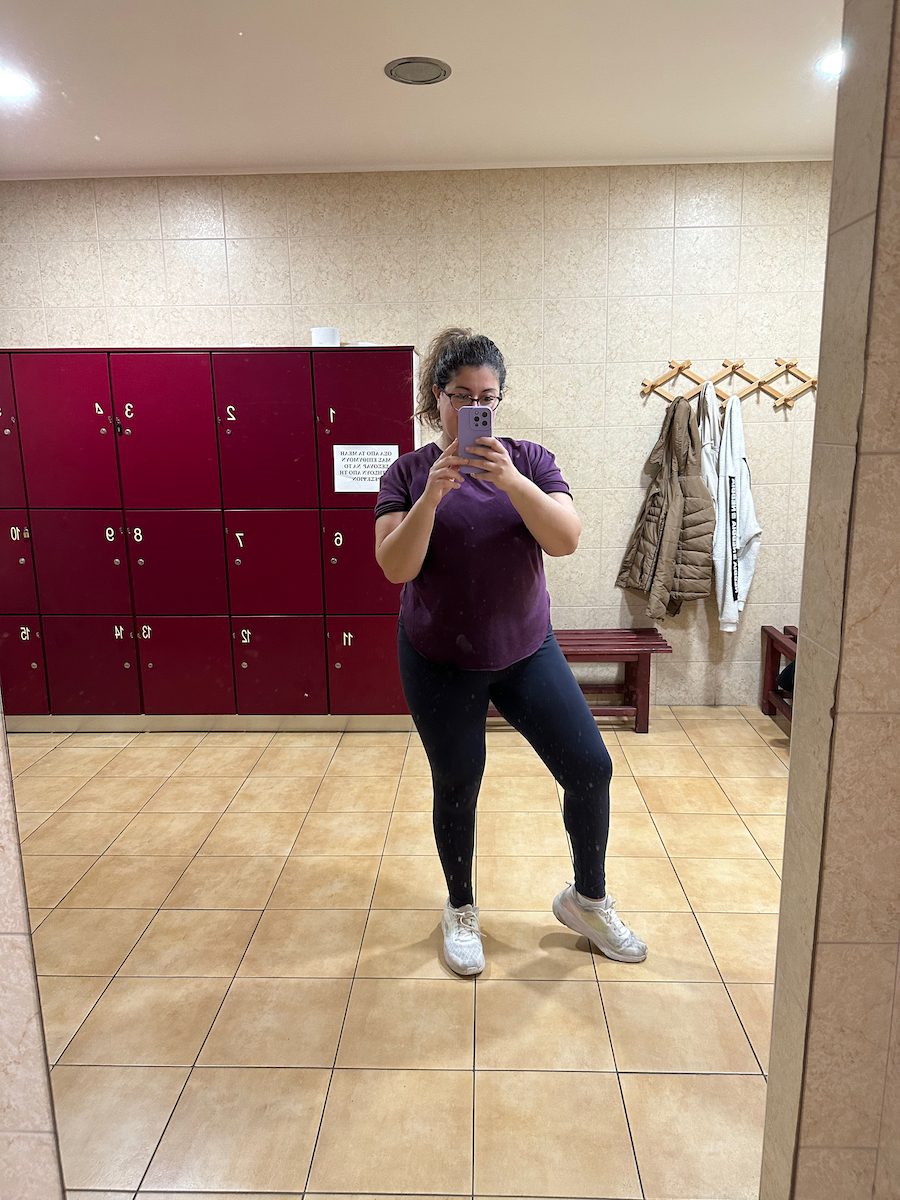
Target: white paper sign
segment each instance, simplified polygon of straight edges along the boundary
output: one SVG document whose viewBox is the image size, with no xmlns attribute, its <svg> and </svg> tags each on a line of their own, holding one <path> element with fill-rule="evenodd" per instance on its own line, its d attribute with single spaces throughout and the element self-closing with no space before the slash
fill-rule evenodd
<svg viewBox="0 0 900 1200">
<path fill-rule="evenodd" d="M 399 456 L 399 445 L 377 445 L 353 444 L 353 445 L 333 445 L 334 485 L 334 493 L 378 492 L 381 476 Z"/>
</svg>

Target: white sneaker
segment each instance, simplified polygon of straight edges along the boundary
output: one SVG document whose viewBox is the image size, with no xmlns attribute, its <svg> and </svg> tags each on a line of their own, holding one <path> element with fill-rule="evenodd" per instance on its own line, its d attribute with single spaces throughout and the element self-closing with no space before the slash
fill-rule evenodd
<svg viewBox="0 0 900 1200">
<path fill-rule="evenodd" d="M 442 915 L 442 928 L 444 940 L 444 958 L 447 965 L 456 973 L 465 976 L 477 974 L 484 970 L 485 962 L 481 940 L 482 936 L 479 921 L 479 910 L 471 905 L 466 905 L 458 909 L 452 907 L 448 899 Z"/>
<path fill-rule="evenodd" d="M 587 937 L 602 954 L 611 959 L 624 962 L 641 962 L 647 957 L 648 948 L 622 921 L 615 909 L 615 901 L 608 895 L 602 903 L 586 908 L 578 901 L 575 886 L 571 884 L 553 900 L 552 911 L 561 923 L 574 931 Z"/>
</svg>

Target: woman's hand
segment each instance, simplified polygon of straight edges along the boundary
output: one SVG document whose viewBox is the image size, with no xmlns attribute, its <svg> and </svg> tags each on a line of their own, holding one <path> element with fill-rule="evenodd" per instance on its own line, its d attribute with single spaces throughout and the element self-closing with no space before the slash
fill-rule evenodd
<svg viewBox="0 0 900 1200">
<path fill-rule="evenodd" d="M 456 469 L 460 465 L 465 465 L 467 460 L 454 454 L 458 447 L 458 438 L 454 440 L 438 458 L 431 467 L 421 499 L 424 504 L 436 509 L 441 500 L 452 490 L 458 489 L 463 484 L 463 478 Z"/>
<path fill-rule="evenodd" d="M 495 437 L 478 437 L 474 446 L 465 447 L 465 451 L 473 455 L 471 460 L 462 460 L 480 471 L 480 478 L 493 483 L 501 491 L 508 492 L 522 482 L 523 477 L 513 463 L 503 443 Z"/>
</svg>

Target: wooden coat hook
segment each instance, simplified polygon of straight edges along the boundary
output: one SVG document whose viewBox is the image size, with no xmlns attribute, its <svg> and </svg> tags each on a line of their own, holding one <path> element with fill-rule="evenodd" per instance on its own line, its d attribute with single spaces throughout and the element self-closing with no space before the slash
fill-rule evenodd
<svg viewBox="0 0 900 1200">
<path fill-rule="evenodd" d="M 669 370 L 654 380 L 646 378 L 642 381 L 641 395 L 648 395 L 654 391 L 670 403 L 676 399 L 676 394 L 666 389 L 663 385 L 681 376 L 691 380 L 694 385 L 691 389 L 677 393 L 689 401 L 698 395 L 704 383 L 711 382 L 724 410 L 731 395 L 737 395 L 741 400 L 759 390 L 773 398 L 776 410 L 781 407 L 792 408 L 798 397 L 817 387 L 817 376 L 806 373 L 797 366 L 797 359 L 776 358 L 776 368 L 763 377 L 757 377 L 745 368 L 743 360 L 723 360 L 723 369 L 706 380 L 691 369 L 691 360 L 670 360 Z M 779 391 L 771 382 L 784 374 L 799 379 L 800 383 L 787 392 Z M 727 390 L 719 386 L 722 381 L 736 375 L 750 385 L 738 391 Z"/>
</svg>

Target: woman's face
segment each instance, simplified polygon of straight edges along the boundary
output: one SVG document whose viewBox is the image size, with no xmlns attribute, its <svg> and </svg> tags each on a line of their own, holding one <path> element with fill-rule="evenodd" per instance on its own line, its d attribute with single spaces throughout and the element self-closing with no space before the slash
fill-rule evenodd
<svg viewBox="0 0 900 1200">
<path fill-rule="evenodd" d="M 465 395 L 470 398 L 471 403 L 486 402 L 489 397 L 497 398 L 500 394 L 499 380 L 495 371 L 487 366 L 461 368 L 448 382 L 443 392 L 435 384 L 432 388 L 437 399 L 440 418 L 445 444 L 450 444 L 458 435 L 458 414 L 446 393 L 456 396 Z"/>
</svg>

